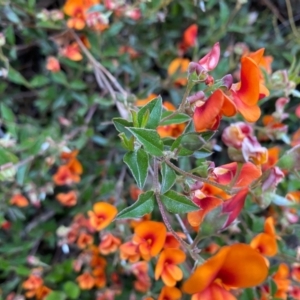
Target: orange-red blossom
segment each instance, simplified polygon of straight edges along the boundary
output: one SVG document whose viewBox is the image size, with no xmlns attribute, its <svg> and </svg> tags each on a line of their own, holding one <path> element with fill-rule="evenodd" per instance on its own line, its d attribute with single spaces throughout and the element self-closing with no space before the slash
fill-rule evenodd
<svg viewBox="0 0 300 300">
<path fill-rule="evenodd" d="M 251 247 L 257 250 L 263 255 L 271 257 L 277 254 L 277 250 L 278 252 L 276 238 L 276 233 L 274 225 L 274 221 L 273 217 L 268 217 L 265 222 L 264 227 L 264 232 L 259 234 L 255 237 L 252 240 L 250 244 Z"/>
<path fill-rule="evenodd" d="M 164 250 L 163 250 L 160 255 L 156 265 L 155 272 L 155 279 L 157 280 L 161 277 L 162 280 L 166 286 L 173 287 L 175 286 L 177 281 L 180 281 L 183 277 L 183 273 L 182 271 L 177 265 L 185 261 L 186 257 L 185 253 L 182 250 L 174 248 L 168 248 Z"/>
<path fill-rule="evenodd" d="M 110 224 L 113 220 L 117 214 L 117 209 L 112 205 L 108 203 L 104 202 L 98 202 L 93 205 L 93 210 L 88 212 L 88 214 L 91 226 L 96 230 L 99 231 L 105 228 L 110 225 Z"/>
<path fill-rule="evenodd" d="M 195 272 L 183 283 L 183 292 L 190 294 L 194 294 L 191 300 L 213 299 L 232 300 L 236 298 L 228 291 L 231 288 L 246 288 L 256 286 L 262 283 L 266 278 L 268 274 L 268 269 L 264 257 L 248 245 L 239 243 L 229 246 L 224 246 L 218 253 L 196 268 Z"/>
<path fill-rule="evenodd" d="M 263 56 L 264 49 L 260 49 L 249 57 L 243 57 L 241 60 L 241 79 L 239 83 L 234 84 L 226 91 L 222 91 L 218 89 L 209 96 L 206 101 L 200 101 L 196 102 L 196 106 L 193 118 L 194 122 L 195 130 L 199 132 L 207 130 L 214 130 L 218 128 L 222 116 L 232 117 L 238 112 L 242 114 L 246 121 L 251 122 L 257 121 L 260 116 L 261 112 L 258 104 L 258 100 L 268 95 L 269 91 L 264 86 L 260 78 L 260 73 L 259 64 Z M 209 55 L 207 58 L 207 62 L 201 62 L 203 59 L 199 61 L 200 67 L 207 65 L 207 68 L 209 68 L 211 61 L 214 68 L 218 60 L 209 60 Z"/>
<path fill-rule="evenodd" d="M 166 237 L 166 228 L 164 224 L 160 222 L 152 221 L 145 221 L 135 227 L 135 234 L 132 239 L 133 243 L 138 245 L 139 252 L 141 256 L 144 260 L 150 260 L 150 258 L 156 256 L 162 249 L 164 245 Z"/>
</svg>

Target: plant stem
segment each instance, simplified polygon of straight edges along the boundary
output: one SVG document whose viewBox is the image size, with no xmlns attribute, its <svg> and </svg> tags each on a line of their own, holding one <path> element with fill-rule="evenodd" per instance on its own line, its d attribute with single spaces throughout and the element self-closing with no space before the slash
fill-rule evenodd
<svg viewBox="0 0 300 300">
<path fill-rule="evenodd" d="M 218 188 L 222 190 L 231 195 L 232 194 L 236 193 L 239 189 L 238 190 L 234 189 L 235 190 L 231 190 L 226 186 L 222 185 L 218 183 L 205 178 L 200 177 L 198 176 L 182 170 L 176 166 L 171 162 L 167 159 L 165 159 L 166 164 L 179 173 L 187 177 L 189 177 L 202 182 L 205 183 L 209 184 Z"/>
<path fill-rule="evenodd" d="M 158 162 L 155 158 L 154 160 L 154 168 L 153 181 L 155 194 L 159 209 L 162 216 L 163 220 L 165 224 L 168 229 L 183 247 L 185 248 L 189 245 L 187 243 L 182 240 L 174 230 L 169 222 L 168 218 L 167 217 L 166 212 L 160 198 L 159 188 L 158 171 Z"/>
<path fill-rule="evenodd" d="M 184 113 L 185 111 L 185 106 L 187 98 L 189 95 L 194 85 L 194 82 L 189 78 L 185 92 L 183 96 L 181 104 L 179 105 L 178 109 L 168 116 L 164 118 L 160 121 L 161 123 L 173 117 L 179 113 Z"/>
</svg>

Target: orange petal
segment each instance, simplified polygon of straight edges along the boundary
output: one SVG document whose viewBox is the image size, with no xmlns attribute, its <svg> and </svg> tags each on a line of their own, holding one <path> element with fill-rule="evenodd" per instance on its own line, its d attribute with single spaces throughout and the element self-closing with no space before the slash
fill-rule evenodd
<svg viewBox="0 0 300 300">
<path fill-rule="evenodd" d="M 170 273 L 166 272 L 166 270 L 162 273 L 161 278 L 162 280 L 166 286 L 173 287 L 176 285 L 176 281 Z"/>
<path fill-rule="evenodd" d="M 203 291 L 214 282 L 225 260 L 227 255 L 230 250 L 230 247 L 223 247 L 216 255 L 209 259 L 204 263 L 196 268 L 195 272 L 185 281 L 182 288 L 185 293 L 191 294 L 195 294 Z"/>
<path fill-rule="evenodd" d="M 157 255 L 161 250 L 163 247 L 166 237 L 166 228 L 164 224 L 160 222 L 150 221 L 145 221 L 135 227 L 135 234 L 139 237 L 146 241 L 148 244 L 149 242 L 150 249 L 150 253 L 152 257 Z"/>
<path fill-rule="evenodd" d="M 250 246 L 254 249 L 256 249 L 263 255 L 271 257 L 277 254 L 278 248 L 277 250 L 277 245 L 275 236 L 264 233 L 261 233 L 252 239 Z"/>
<path fill-rule="evenodd" d="M 263 256 L 259 254 L 256 250 L 252 249 L 249 245 L 243 244 L 235 244 L 230 246 L 223 264 L 217 276 L 221 279 L 224 284 L 229 286 L 243 288 L 252 287 L 261 284 L 266 278 L 268 274 L 268 268 L 266 264 Z"/>
<path fill-rule="evenodd" d="M 217 117 L 221 112 L 222 106 L 223 108 L 224 99 L 224 95 L 221 90 L 218 89 L 210 96 L 202 106 L 198 107 L 196 107 L 193 117 L 194 124 L 195 128 L 195 130 L 199 132 L 203 131 L 207 129 L 211 129 Z"/>
<path fill-rule="evenodd" d="M 164 286 L 166 287 L 163 287 L 160 294 L 158 298 L 158 300 L 163 300 L 168 299 L 173 300 L 177 300 L 181 299 L 182 295 L 180 290 L 174 287 L 170 287 Z"/>
<path fill-rule="evenodd" d="M 224 102 L 222 107 L 221 112 L 224 116 L 230 117 L 234 116 L 237 112 L 237 109 L 235 104 L 226 94 L 222 92 L 224 96 Z"/>
<path fill-rule="evenodd" d="M 236 299 L 230 292 L 226 290 L 218 284 L 217 283 L 213 283 L 207 288 L 203 291 L 192 296 L 192 300 L 205 300 L 203 299 L 212 300 L 236 300 Z"/>
<path fill-rule="evenodd" d="M 165 267 L 165 272 L 167 272 L 169 274 L 177 281 L 181 280 L 183 277 L 183 273 L 181 269 L 177 266 L 173 264 L 170 264 Z"/>
<path fill-rule="evenodd" d="M 276 236 L 275 223 L 274 218 L 272 217 L 268 217 L 265 221 L 264 228 L 264 232 L 270 235 Z"/>
<path fill-rule="evenodd" d="M 250 106 L 243 102 L 238 96 L 238 95 L 233 92 L 232 94 L 234 98 L 234 101 L 236 105 L 237 109 L 242 115 L 244 117 L 246 121 L 251 122 L 256 122 L 259 118 L 261 114 L 261 110 L 260 110 L 259 106 L 256 105 Z"/>
<path fill-rule="evenodd" d="M 264 50 L 266 49 L 262 48 L 258 50 L 249 54 L 249 55 L 246 56 L 249 57 L 254 60 L 257 65 L 259 65 L 261 62 L 264 54 Z"/>
<path fill-rule="evenodd" d="M 245 57 L 241 59 L 241 84 L 240 88 L 237 92 L 238 96 L 241 100 L 243 102 L 248 105 L 255 105 L 257 102 L 259 98 L 259 69 L 257 65 L 251 58 Z"/>
</svg>

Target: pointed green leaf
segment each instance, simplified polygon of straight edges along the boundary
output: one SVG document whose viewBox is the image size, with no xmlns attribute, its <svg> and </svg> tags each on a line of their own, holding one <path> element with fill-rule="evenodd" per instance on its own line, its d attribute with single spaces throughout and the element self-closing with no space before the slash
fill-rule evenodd
<svg viewBox="0 0 300 300">
<path fill-rule="evenodd" d="M 188 115 L 181 113 L 179 113 L 160 123 L 159 125 L 163 126 L 173 124 L 179 124 L 184 123 L 190 120 L 191 119 Z M 162 116 L 162 119 L 166 117 L 167 117 L 173 113 L 172 111 L 165 111 Z"/>
<path fill-rule="evenodd" d="M 67 298 L 65 294 L 63 292 L 57 291 L 53 291 L 47 295 L 45 299 L 48 300 L 65 300 Z"/>
<path fill-rule="evenodd" d="M 11 82 L 29 87 L 29 83 L 28 82 L 19 71 L 16 70 L 10 66 L 9 68 L 8 77 L 7 77 Z"/>
<path fill-rule="evenodd" d="M 145 128 L 148 121 L 149 120 L 150 112 L 151 111 L 147 110 L 146 111 L 143 116 L 141 121 L 140 126 L 141 128 Z"/>
<path fill-rule="evenodd" d="M 190 199 L 172 190 L 169 190 L 168 192 L 162 195 L 161 196 L 161 200 L 166 208 L 169 212 L 177 214 L 178 213 L 185 213 L 197 210 L 199 210 L 199 207 L 193 203 Z"/>
<path fill-rule="evenodd" d="M 161 96 L 158 96 L 158 97 L 152 100 L 139 110 L 138 115 L 138 122 L 140 127 L 142 127 L 141 125 L 143 121 L 144 116 L 146 113 L 148 109 L 150 113 L 148 120 L 146 125 L 145 128 L 154 129 L 156 129 L 160 121 L 162 113 L 162 100 Z"/>
<path fill-rule="evenodd" d="M 174 184 L 176 180 L 176 174 L 174 170 L 169 167 L 166 163 L 163 163 L 161 167 L 162 182 L 161 183 L 161 194 L 165 194 L 167 191 L 171 189 L 171 188 Z"/>
<path fill-rule="evenodd" d="M 133 123 L 126 120 L 122 118 L 113 118 L 113 122 L 116 129 L 118 131 L 121 133 L 125 133 L 126 136 L 129 137 L 131 136 L 131 134 L 127 129 L 126 127 L 130 127 L 133 126 Z"/>
<path fill-rule="evenodd" d="M 152 191 L 148 191 L 148 192 L 141 194 L 136 202 L 130 206 L 121 211 L 117 216 L 117 219 L 132 218 L 139 218 L 149 213 L 151 213 L 154 208 L 154 192 Z"/>
<path fill-rule="evenodd" d="M 163 156 L 163 144 L 158 133 L 154 130 L 150 129 L 144 129 L 131 127 L 127 128 L 137 139 L 144 147 L 145 150 L 152 155 L 157 156 Z"/>
<path fill-rule="evenodd" d="M 125 133 L 120 133 L 119 136 L 121 139 L 121 143 L 124 148 L 129 151 L 134 151 L 134 140 L 135 140 L 134 136 L 132 136 L 129 138 L 126 137 Z"/>
<path fill-rule="evenodd" d="M 147 178 L 149 164 L 149 160 L 148 155 L 143 149 L 138 149 L 137 151 L 133 151 L 126 153 L 123 159 L 131 171 L 136 181 L 139 188 L 143 188 L 144 185 Z"/>
<path fill-rule="evenodd" d="M 136 127 L 138 127 L 139 129 L 140 125 L 140 124 L 138 120 L 138 113 L 136 111 L 132 110 L 131 109 L 131 114 L 133 122 L 133 126 Z"/>
</svg>

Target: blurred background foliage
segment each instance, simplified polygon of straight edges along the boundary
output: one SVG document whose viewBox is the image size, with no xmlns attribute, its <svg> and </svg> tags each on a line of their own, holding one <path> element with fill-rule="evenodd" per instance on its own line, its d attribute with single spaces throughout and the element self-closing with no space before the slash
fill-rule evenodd
<svg viewBox="0 0 300 300">
<path fill-rule="evenodd" d="M 82 61 L 76 62 L 59 55 L 59 39 L 66 41 L 70 38 L 64 19 L 55 21 L 44 18 L 45 10 L 61 9 L 65 1 L 45 0 L 0 0 L 0 29 L 6 41 L 0 48 L 0 90 L 1 94 L 0 107 L 0 226 L 0 277 L 2 298 L 12 291 L 20 291 L 22 282 L 29 275 L 28 256 L 35 256 L 47 266 L 45 280 L 52 289 L 64 291 L 72 299 L 70 295 L 77 274 L 72 271 L 72 261 L 79 251 L 74 247 L 65 252 L 57 242 L 56 229 L 63 225 L 68 226 L 75 214 L 89 210 L 94 202 L 113 197 L 124 203 L 132 203 L 128 187 L 133 181 L 129 174 L 124 174 L 123 153 L 119 139 L 111 121 L 113 117 L 119 116 L 114 100 L 106 89 L 97 84 L 93 64 L 83 55 Z M 197 46 L 184 54 L 188 59 L 197 60 L 216 42 L 220 41 L 223 57 L 214 75 L 219 78 L 236 70 L 240 56 L 239 52 L 244 42 L 252 51 L 264 46 L 267 55 L 273 56 L 273 70 L 289 68 L 295 57 L 299 59 L 300 39 L 300 2 L 296 0 L 254 1 L 215 0 L 201 1 L 161 0 L 141 1 L 131 3 L 141 9 L 142 17 L 137 20 L 113 15 L 109 16 L 109 27 L 101 33 L 86 29 L 82 31 L 91 44 L 90 51 L 94 58 L 110 71 L 128 94 L 116 93 L 117 100 L 126 103 L 145 98 L 151 93 L 161 94 L 163 99 L 178 104 L 184 91 L 183 87 L 174 86 L 167 73 L 168 66 L 173 59 L 179 56 L 178 47 L 185 29 L 192 24 L 198 24 Z M 59 164 L 59 156 L 64 147 L 80 150 L 78 158 L 83 164 L 84 174 L 76 189 L 80 192 L 78 204 L 72 208 L 60 206 L 54 196 L 64 188 L 54 186 L 51 178 Z M 23 193 L 29 198 L 32 205 L 22 209 L 8 204 L 15 191 Z M 46 70 L 46 60 L 48 56 L 58 57 L 62 69 L 55 73 Z M 245 221 L 255 233 L 263 228 L 263 220 L 258 215 L 254 220 L 245 215 Z M 273 112 L 275 99 L 271 99 L 263 105 L 264 112 Z M 213 156 L 217 163 L 226 163 L 226 157 L 222 151 Z M 295 180 L 288 183 L 291 189 L 300 189 L 299 181 Z M 297 129 L 296 120 L 292 115 L 289 121 L 291 130 Z M 292 112 L 296 105 L 294 100 L 288 104 L 287 112 Z M 91 299 L 89 292 L 81 292 L 80 299 Z M 133 48 L 136 53 L 132 56 L 123 46 Z M 4 226 L 8 221 L 11 227 L 7 230 Z M 116 183 L 121 184 L 121 190 L 116 188 Z M 65 297 L 56 295 L 55 300 Z"/>
</svg>

